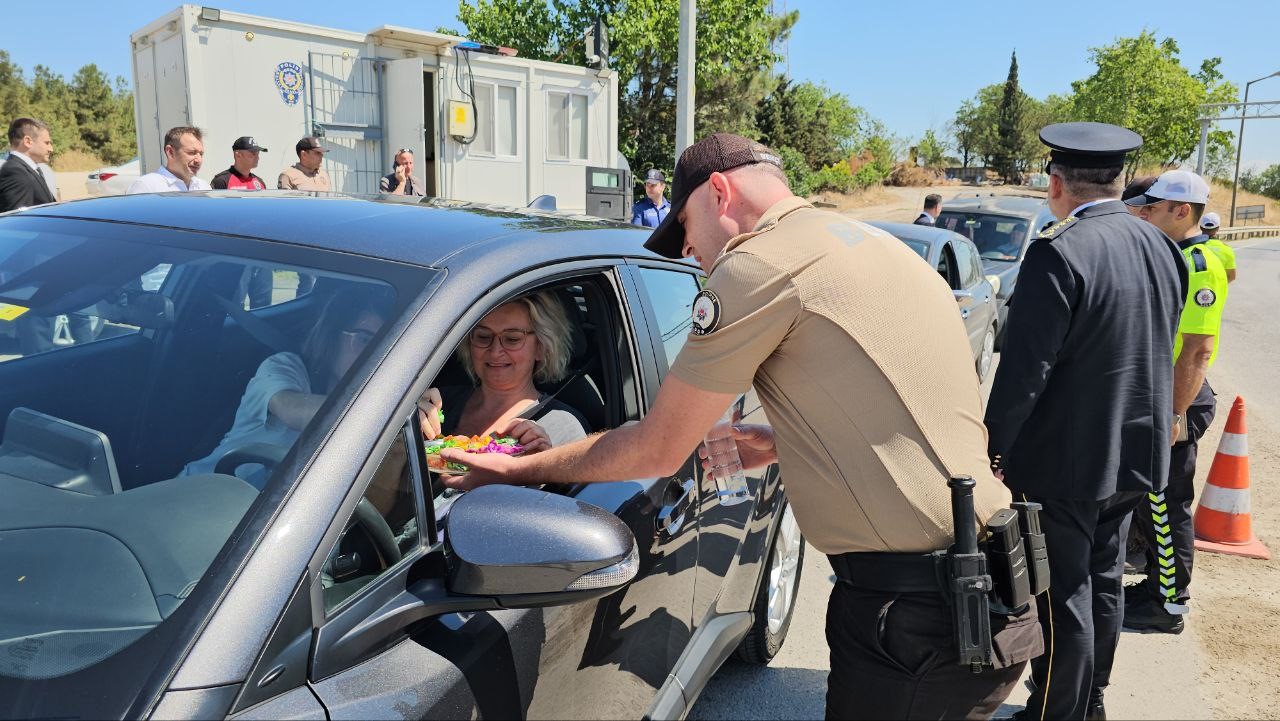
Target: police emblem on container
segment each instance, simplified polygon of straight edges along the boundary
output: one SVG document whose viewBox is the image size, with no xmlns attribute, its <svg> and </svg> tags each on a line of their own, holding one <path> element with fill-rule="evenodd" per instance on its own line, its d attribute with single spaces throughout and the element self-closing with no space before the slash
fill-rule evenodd
<svg viewBox="0 0 1280 721">
<path fill-rule="evenodd" d="M 274 82 L 280 93 L 285 104 L 290 106 L 295 105 L 299 102 L 305 83 L 304 75 L 300 66 L 295 63 L 286 61 L 277 65 L 274 72 Z"/>
<path fill-rule="evenodd" d="M 1195 294 L 1195 302 L 1202 307 L 1210 307 L 1216 302 L 1216 295 L 1213 290 L 1206 288 L 1202 288 Z"/>
<path fill-rule="evenodd" d="M 695 335 L 705 335 L 716 329 L 719 320 L 721 311 L 719 300 L 715 293 L 709 290 L 702 290 L 695 297 L 692 307 L 692 323 L 691 332 Z"/>
</svg>

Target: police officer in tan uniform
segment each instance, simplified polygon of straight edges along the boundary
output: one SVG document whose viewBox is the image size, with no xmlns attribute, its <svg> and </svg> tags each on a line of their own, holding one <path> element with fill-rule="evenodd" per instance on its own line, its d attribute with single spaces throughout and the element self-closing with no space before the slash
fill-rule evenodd
<svg viewBox="0 0 1280 721">
<path fill-rule="evenodd" d="M 827 634 L 832 656 L 826 710 L 829 718 L 913 718 L 990 717 L 1043 644 L 1033 607 L 1013 616 L 992 616 L 997 666 L 977 673 L 957 663 L 952 616 L 929 553 L 949 546 L 954 536 L 947 479 L 960 474 L 976 478 L 975 515 L 983 520 L 1010 501 L 1010 494 L 989 471 L 981 401 L 964 329 L 948 285 L 904 244 L 880 230 L 815 207 L 790 192 L 778 155 L 756 142 L 732 134 L 713 134 L 684 151 L 677 166 L 671 212 L 645 246 L 667 257 L 693 256 L 710 275 L 695 301 L 692 334 L 675 361 L 651 411 L 642 421 L 526 458 L 444 452 L 444 457 L 471 465 L 472 473 L 445 482 L 463 488 L 494 482 L 590 482 L 676 474 L 726 408 L 753 384 L 773 426 L 740 426 L 734 431 L 745 468 L 780 462 L 795 515 L 808 541 L 830 557 L 839 578 L 828 603 Z"/>
</svg>

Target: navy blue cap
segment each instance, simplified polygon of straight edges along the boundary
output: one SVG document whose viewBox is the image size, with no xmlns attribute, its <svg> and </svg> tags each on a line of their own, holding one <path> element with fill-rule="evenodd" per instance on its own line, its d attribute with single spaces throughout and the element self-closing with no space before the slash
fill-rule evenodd
<svg viewBox="0 0 1280 721">
<path fill-rule="evenodd" d="M 1051 149 L 1051 162 L 1078 168 L 1106 168 L 1123 166 L 1126 154 L 1142 146 L 1144 140 L 1136 133 L 1120 126 L 1094 122 L 1057 123 L 1044 127 L 1039 134 L 1041 141 Z"/>
</svg>

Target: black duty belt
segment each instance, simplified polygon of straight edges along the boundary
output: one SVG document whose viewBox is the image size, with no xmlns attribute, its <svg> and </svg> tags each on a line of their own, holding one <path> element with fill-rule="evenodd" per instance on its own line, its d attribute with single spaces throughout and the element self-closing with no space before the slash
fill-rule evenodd
<svg viewBox="0 0 1280 721">
<path fill-rule="evenodd" d="M 889 593 L 944 592 L 945 552 L 925 553 L 854 552 L 828 556 L 830 562 L 838 580 L 858 589 Z"/>
</svg>

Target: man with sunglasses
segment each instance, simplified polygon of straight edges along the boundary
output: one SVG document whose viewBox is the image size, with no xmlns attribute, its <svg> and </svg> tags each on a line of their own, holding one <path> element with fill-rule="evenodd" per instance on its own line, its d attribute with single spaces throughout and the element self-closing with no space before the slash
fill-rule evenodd
<svg viewBox="0 0 1280 721">
<path fill-rule="evenodd" d="M 266 186 L 263 180 L 251 171 L 259 165 L 260 153 L 267 152 L 266 148 L 260 146 L 252 136 L 243 136 L 236 139 L 232 144 L 233 162 L 231 167 L 214 176 L 210 186 L 214 189 L 225 189 L 251 191 L 264 190 Z"/>
<path fill-rule="evenodd" d="M 424 196 L 423 184 L 413 176 L 414 162 L 414 154 L 411 148 L 400 148 L 396 153 L 393 159 L 394 171 L 382 177 L 380 181 L 380 193 L 391 195 Z"/>
<path fill-rule="evenodd" d="M 1205 374 L 1216 358 L 1223 309 L 1227 295 L 1228 276 L 1221 260 L 1207 243 L 1209 238 L 1199 225 L 1209 198 L 1209 185 L 1197 174 L 1183 170 L 1166 171 L 1143 193 L 1125 201 L 1143 219 L 1160 229 L 1180 246 L 1189 274 L 1189 282 L 1174 348 L 1174 435 L 1167 489 L 1150 492 L 1135 516 L 1147 550 L 1147 578 L 1128 591 L 1124 614 L 1125 629 L 1181 634 L 1187 612 L 1194 551 L 1192 512 L 1197 443 L 1214 418 L 1217 403 Z"/>
<path fill-rule="evenodd" d="M 1020 719 L 1105 719 L 1103 693 L 1109 681 L 1122 621 L 1124 543 L 1133 511 L 1148 492 L 1161 492 L 1167 482 L 1173 410 L 1173 343 L 1186 285 L 1186 270 L 1177 247 L 1157 229 L 1128 213 L 1118 198 L 1126 153 L 1142 145 L 1141 137 L 1125 128 L 1099 123 L 1065 123 L 1043 127 L 1039 138 L 1050 148 L 1048 206 L 1060 221 L 1040 234 L 1027 250 L 1008 318 L 1005 343 L 986 411 L 991 461 L 1017 499 L 1040 503 L 1051 578 L 1049 591 L 1037 599 L 1047 652 L 1031 662 L 1033 690 Z"/>
<path fill-rule="evenodd" d="M 328 150 L 317 137 L 304 137 L 298 141 L 295 147 L 299 162 L 281 172 L 278 179 L 278 188 L 326 192 L 331 190 L 331 180 L 322 167 L 324 156 Z"/>
</svg>

